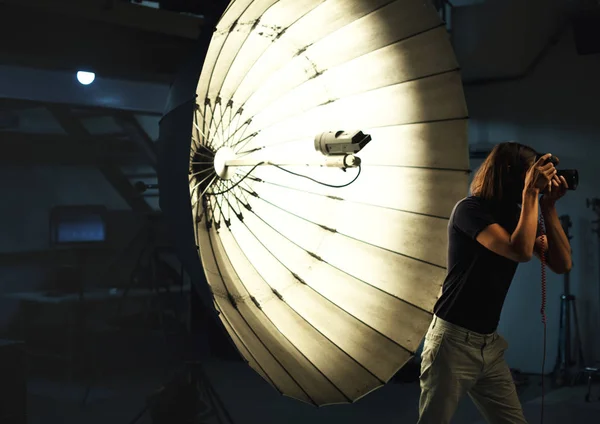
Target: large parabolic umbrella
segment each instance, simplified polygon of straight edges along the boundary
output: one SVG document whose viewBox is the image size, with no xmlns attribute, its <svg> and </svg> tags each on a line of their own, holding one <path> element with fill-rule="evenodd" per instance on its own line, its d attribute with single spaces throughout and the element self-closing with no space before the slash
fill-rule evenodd
<svg viewBox="0 0 600 424">
<path fill-rule="evenodd" d="M 468 192 L 467 112 L 459 72 L 446 29 L 427 0 L 233 0 L 220 20 L 213 35 L 197 87 L 197 105 L 191 130 L 190 197 L 201 262 L 223 325 L 248 364 L 284 395 L 317 405 L 352 402 L 386 383 L 415 353 L 430 322 L 434 303 L 445 275 L 448 218 L 454 204 Z M 361 168 L 322 167 L 331 160 L 314 149 L 314 139 L 320 132 L 360 130 L 373 138 L 357 155 L 362 162 Z"/>
</svg>

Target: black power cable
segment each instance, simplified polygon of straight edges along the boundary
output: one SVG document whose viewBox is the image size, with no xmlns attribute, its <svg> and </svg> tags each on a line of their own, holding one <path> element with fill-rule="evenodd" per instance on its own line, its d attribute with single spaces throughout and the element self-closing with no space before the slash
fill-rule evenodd
<svg viewBox="0 0 600 424">
<path fill-rule="evenodd" d="M 308 176 L 294 172 L 277 165 L 273 165 L 277 168 L 281 170 L 296 176 L 300 177 L 305 178 L 314 182 L 321 185 L 334 188 L 342 188 L 350 185 L 355 182 L 358 178 L 360 176 L 362 167 L 359 164 L 357 175 L 349 182 L 345 184 L 341 185 L 333 185 L 319 181 Z"/>
<path fill-rule="evenodd" d="M 277 165 L 271 165 L 276 168 L 293 175 L 296 176 L 307 179 L 321 185 L 333 188 L 341 188 L 349 186 L 357 180 L 361 173 L 362 168 L 361 165 L 358 165 L 358 171 L 356 175 L 350 182 L 340 185 L 334 185 L 319 181 L 309 176 L 294 172 L 287 169 L 281 166 Z M 213 195 L 219 195 L 224 194 L 231 190 L 237 186 L 247 178 L 248 178 L 253 171 L 259 166 L 264 164 L 266 162 L 260 162 L 252 167 L 250 171 L 246 174 L 232 186 L 225 190 L 218 192 L 212 192 L 208 194 Z"/>
</svg>

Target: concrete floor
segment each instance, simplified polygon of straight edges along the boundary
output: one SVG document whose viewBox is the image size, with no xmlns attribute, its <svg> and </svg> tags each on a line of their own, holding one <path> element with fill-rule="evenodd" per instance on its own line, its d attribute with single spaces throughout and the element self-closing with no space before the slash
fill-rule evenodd
<svg viewBox="0 0 600 424">
<path fill-rule="evenodd" d="M 417 419 L 417 408 L 419 393 L 418 383 L 391 383 L 367 396 L 355 404 L 324 407 L 319 409 L 282 396 L 243 363 L 210 359 L 205 362 L 205 371 L 230 414 L 235 424 L 323 424 L 342 423 L 346 424 L 387 422 L 402 423 L 415 423 Z M 87 404 L 82 405 L 86 387 L 79 383 L 61 383 L 48 378 L 30 378 L 29 383 L 29 424 L 129 424 L 144 407 L 147 396 L 157 390 L 172 372 L 172 365 L 157 366 L 99 378 L 91 389 Z M 583 385 L 550 391 L 546 394 L 544 424 L 598 424 L 600 420 L 600 401 L 585 403 L 583 398 L 586 389 Z M 541 400 L 540 378 L 532 376 L 528 385 L 519 388 L 526 416 L 530 423 L 540 422 Z M 465 424 L 485 424 L 470 399 L 466 397 L 461 404 L 452 423 Z M 144 416 L 136 424 L 151 424 L 149 416 Z M 595 399 L 600 395 L 600 387 L 596 384 L 594 388 Z"/>
</svg>

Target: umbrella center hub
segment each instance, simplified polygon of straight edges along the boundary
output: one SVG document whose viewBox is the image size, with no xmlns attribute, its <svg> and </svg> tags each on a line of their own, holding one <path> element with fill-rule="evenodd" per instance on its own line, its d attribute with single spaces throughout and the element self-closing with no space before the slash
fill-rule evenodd
<svg viewBox="0 0 600 424">
<path fill-rule="evenodd" d="M 235 174 L 236 168 L 232 166 L 227 166 L 226 161 L 230 160 L 235 159 L 236 155 L 232 148 L 226 146 L 219 148 L 214 158 L 214 168 L 216 173 L 221 179 L 226 180 L 230 180 Z"/>
</svg>

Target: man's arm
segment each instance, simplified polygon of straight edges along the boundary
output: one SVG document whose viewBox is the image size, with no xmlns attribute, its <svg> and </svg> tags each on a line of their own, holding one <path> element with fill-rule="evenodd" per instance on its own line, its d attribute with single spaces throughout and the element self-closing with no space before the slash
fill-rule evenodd
<svg viewBox="0 0 600 424">
<path fill-rule="evenodd" d="M 571 251 L 571 247 L 568 239 L 562 227 L 554 202 L 547 202 L 542 199 L 540 203 L 542 213 L 544 220 L 546 232 L 546 236 L 539 237 L 536 241 L 535 248 L 536 256 L 540 257 L 544 243 L 547 247 L 546 257 L 548 267 L 554 272 L 558 274 L 563 274 L 569 272 L 572 266 Z"/>
</svg>

